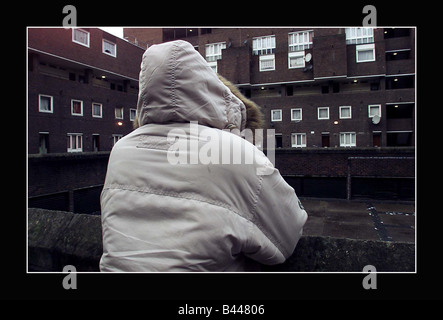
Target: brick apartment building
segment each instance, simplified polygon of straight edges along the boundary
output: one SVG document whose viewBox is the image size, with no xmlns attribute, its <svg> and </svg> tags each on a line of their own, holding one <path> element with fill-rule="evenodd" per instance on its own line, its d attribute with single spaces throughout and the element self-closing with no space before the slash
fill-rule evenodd
<svg viewBox="0 0 443 320">
<path fill-rule="evenodd" d="M 396 147 L 415 146 L 415 28 L 275 28 L 124 28 L 124 38 L 139 45 L 150 45 L 178 39 L 188 40 L 206 59 L 213 69 L 237 85 L 244 94 L 261 106 L 266 118 L 266 127 L 275 129 L 277 147 L 287 148 L 322 147 Z"/>
<path fill-rule="evenodd" d="M 143 49 L 97 28 L 28 28 L 28 154 L 105 151 L 109 151 L 119 138 L 132 131 L 132 122 L 135 116 L 138 93 L 138 78 Z"/>
<path fill-rule="evenodd" d="M 177 39 L 187 40 L 204 56 L 212 68 L 237 85 L 244 94 L 260 105 L 266 118 L 265 127 L 274 129 L 277 134 L 276 166 L 299 196 L 314 197 L 388 199 L 415 200 L 415 194 L 415 28 L 146 28 L 123 28 L 126 41 L 96 28 L 65 29 L 61 28 L 28 28 L 28 106 L 29 206 L 78 212 L 100 212 L 99 197 L 106 170 L 108 153 L 95 153 L 89 151 L 109 151 L 118 139 L 132 130 L 132 119 L 135 115 L 138 91 L 138 79 L 142 55 L 147 46 Z M 66 153 L 46 156 L 32 155 L 39 153 Z"/>
</svg>

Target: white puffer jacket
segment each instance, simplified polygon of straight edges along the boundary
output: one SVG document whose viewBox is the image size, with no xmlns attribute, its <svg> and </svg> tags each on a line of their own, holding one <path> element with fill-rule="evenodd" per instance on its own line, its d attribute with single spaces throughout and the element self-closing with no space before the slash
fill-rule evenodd
<svg viewBox="0 0 443 320">
<path fill-rule="evenodd" d="M 221 82 L 202 57 L 187 41 L 175 41 L 149 47 L 143 57 L 140 75 L 140 88 L 137 115 L 140 127 L 117 142 L 110 155 L 106 179 L 101 198 L 103 253 L 100 264 L 101 271 L 147 272 L 218 271 L 248 271 L 250 259 L 266 264 L 283 263 L 292 253 L 301 235 L 307 216 L 295 193 L 261 151 L 241 137 L 223 129 L 236 127 L 241 130 L 245 129 L 246 115 L 245 105 Z M 233 159 L 241 155 L 243 160 L 253 154 L 254 163 L 242 160 L 240 164 Z M 226 154 L 227 146 L 233 151 Z"/>
</svg>

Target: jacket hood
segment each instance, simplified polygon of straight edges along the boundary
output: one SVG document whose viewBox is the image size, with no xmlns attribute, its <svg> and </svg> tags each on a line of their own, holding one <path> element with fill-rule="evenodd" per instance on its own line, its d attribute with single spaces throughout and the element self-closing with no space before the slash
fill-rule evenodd
<svg viewBox="0 0 443 320">
<path fill-rule="evenodd" d="M 138 124 L 142 126 L 149 123 L 166 124 L 164 123 L 198 121 L 199 124 L 220 129 L 229 129 L 236 128 L 244 130 L 246 122 L 246 108 L 243 102 L 233 94 L 229 88 L 221 82 L 217 75 L 209 66 L 204 58 L 194 48 L 189 42 L 178 40 L 149 47 L 143 55 L 139 80 L 139 93 L 137 107 Z"/>
</svg>

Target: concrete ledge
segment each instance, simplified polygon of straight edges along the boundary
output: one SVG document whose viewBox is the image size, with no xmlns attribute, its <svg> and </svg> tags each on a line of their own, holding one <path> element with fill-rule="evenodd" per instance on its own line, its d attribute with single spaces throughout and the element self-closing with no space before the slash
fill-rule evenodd
<svg viewBox="0 0 443 320">
<path fill-rule="evenodd" d="M 66 264 L 74 265 L 78 271 L 99 271 L 99 262 L 102 252 L 101 218 L 97 216 L 41 209 L 28 208 L 28 271 L 61 271 Z M 370 264 L 376 267 L 377 271 L 411 272 L 415 271 L 415 245 L 411 243 L 362 240 L 315 236 L 302 236 L 293 254 L 284 264 L 273 266 L 262 266 L 262 271 L 297 272 L 329 272 L 335 271 L 350 272 L 354 271 L 361 272 L 364 266 Z"/>
<path fill-rule="evenodd" d="M 74 265 L 78 271 L 99 271 L 99 262 L 102 252 L 102 244 L 101 221 L 100 216 L 96 216 L 83 214 L 76 214 L 68 212 L 28 208 L 28 271 L 62 271 L 65 265 Z"/>
</svg>

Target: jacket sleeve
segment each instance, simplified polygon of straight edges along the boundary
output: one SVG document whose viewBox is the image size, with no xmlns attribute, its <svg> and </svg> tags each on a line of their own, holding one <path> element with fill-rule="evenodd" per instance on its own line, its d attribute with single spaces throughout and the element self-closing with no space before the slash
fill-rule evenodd
<svg viewBox="0 0 443 320">
<path fill-rule="evenodd" d="M 293 253 L 294 249 L 302 234 L 302 230 L 307 218 L 307 214 L 297 196 L 293 188 L 289 186 L 282 177 L 277 169 L 267 167 L 272 170 L 266 175 L 261 176 L 259 189 L 251 211 L 253 218 L 247 248 L 244 253 L 249 257 L 263 264 L 268 265 L 282 263 Z"/>
</svg>

